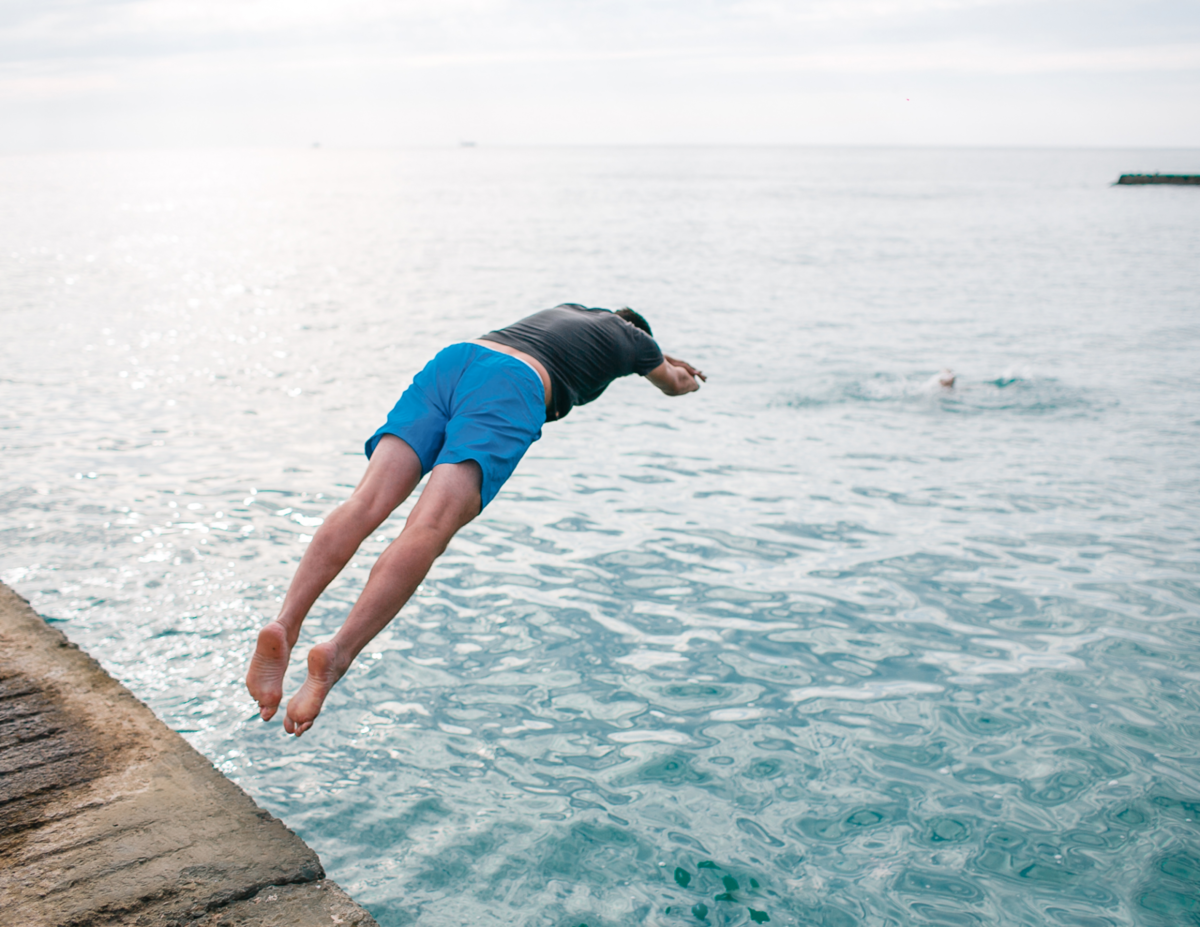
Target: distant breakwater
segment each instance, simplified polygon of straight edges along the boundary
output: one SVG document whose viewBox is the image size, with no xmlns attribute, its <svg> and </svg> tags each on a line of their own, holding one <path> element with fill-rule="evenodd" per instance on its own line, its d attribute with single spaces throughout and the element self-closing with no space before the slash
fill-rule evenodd
<svg viewBox="0 0 1200 927">
<path fill-rule="evenodd" d="M 1163 184 L 1186 185 L 1200 185 L 1200 174 L 1156 174 L 1122 174 L 1116 183 L 1122 185 Z"/>
</svg>

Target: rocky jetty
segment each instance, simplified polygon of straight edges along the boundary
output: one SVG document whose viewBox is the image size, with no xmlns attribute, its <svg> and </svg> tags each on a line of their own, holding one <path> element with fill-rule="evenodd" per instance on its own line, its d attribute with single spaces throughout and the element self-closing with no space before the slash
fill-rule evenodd
<svg viewBox="0 0 1200 927">
<path fill-rule="evenodd" d="M 26 601 L 0 584 L 0 910 L 2 923 L 27 927 L 87 927 L 91 925 L 157 925 L 161 927 L 328 927 L 377 927 L 376 922 L 325 875 L 316 853 L 223 775 L 90 658 L 33 612 Z"/>
<path fill-rule="evenodd" d="M 1117 185 L 1171 184 L 1180 185 L 1200 185 L 1200 174 L 1156 174 L 1122 174 L 1116 182 Z"/>
</svg>

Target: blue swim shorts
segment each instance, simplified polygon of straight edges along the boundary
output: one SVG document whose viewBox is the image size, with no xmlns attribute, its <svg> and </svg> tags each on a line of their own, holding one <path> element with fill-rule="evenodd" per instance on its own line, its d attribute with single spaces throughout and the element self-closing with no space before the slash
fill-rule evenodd
<svg viewBox="0 0 1200 927">
<path fill-rule="evenodd" d="M 387 417 L 386 423 L 366 442 L 365 452 L 369 459 L 382 436 L 389 433 L 403 439 L 419 456 L 423 475 L 439 464 L 476 460 L 482 471 L 481 510 L 492 500 L 532 443 L 540 438 L 546 415 L 543 383 L 534 368 L 512 356 L 473 343 L 459 343 L 443 349 L 416 376 Z"/>
</svg>

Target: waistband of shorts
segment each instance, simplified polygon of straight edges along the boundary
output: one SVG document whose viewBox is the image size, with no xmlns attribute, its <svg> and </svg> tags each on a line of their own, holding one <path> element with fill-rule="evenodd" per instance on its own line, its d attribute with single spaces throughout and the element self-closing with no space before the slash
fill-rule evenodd
<svg viewBox="0 0 1200 927">
<path fill-rule="evenodd" d="M 539 394 L 544 396 L 545 387 L 540 374 L 534 366 L 527 361 L 503 351 L 496 350 L 477 343 L 468 341 L 456 343 L 453 347 L 477 349 L 478 352 L 483 352 L 483 356 L 497 356 L 517 363 L 532 374 L 535 380 Z"/>
</svg>

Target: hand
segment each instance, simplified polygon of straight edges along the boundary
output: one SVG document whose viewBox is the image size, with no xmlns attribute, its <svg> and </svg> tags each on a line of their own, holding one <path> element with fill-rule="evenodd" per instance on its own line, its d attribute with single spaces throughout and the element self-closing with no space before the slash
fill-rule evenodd
<svg viewBox="0 0 1200 927">
<path fill-rule="evenodd" d="M 664 354 L 664 359 L 674 366 L 682 368 L 691 375 L 705 382 L 707 378 L 704 373 L 687 362 Z"/>
</svg>

